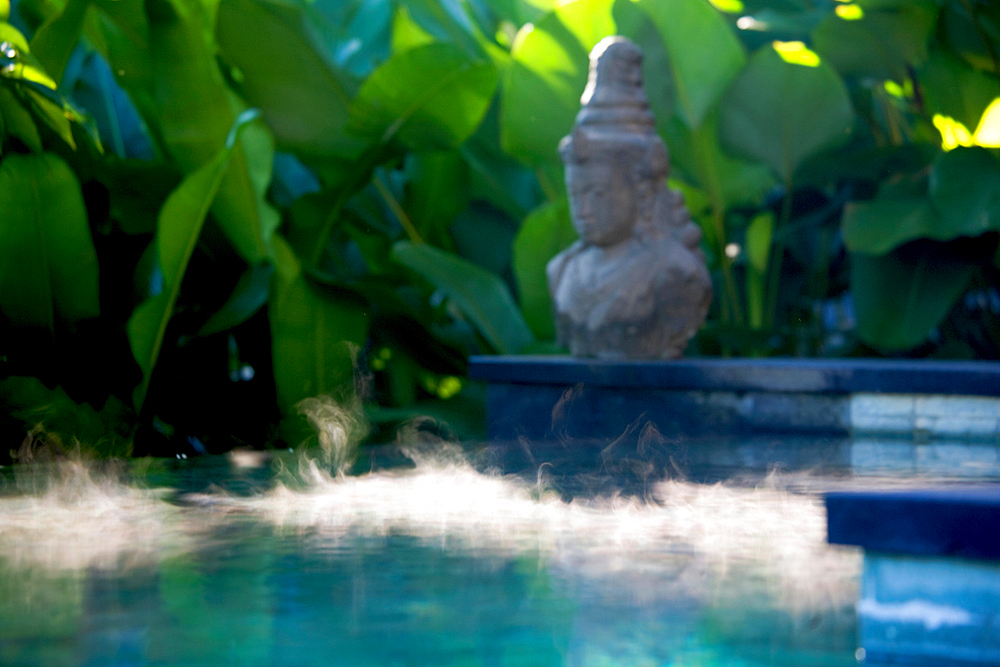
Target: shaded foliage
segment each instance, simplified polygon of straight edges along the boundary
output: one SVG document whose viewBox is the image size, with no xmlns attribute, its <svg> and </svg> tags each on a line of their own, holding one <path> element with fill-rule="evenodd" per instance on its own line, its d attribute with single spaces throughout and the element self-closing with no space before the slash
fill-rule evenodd
<svg viewBox="0 0 1000 667">
<path fill-rule="evenodd" d="M 706 0 L 574 0 L 560 4 L 514 0 L 292 0 L 19 0 L 0 25 L 0 364 L 7 407 L 33 400 L 105 417 L 135 440 L 136 453 L 219 451 L 240 443 L 298 443 L 302 428 L 294 406 L 309 396 L 361 391 L 376 422 L 386 425 L 420 412 L 466 426 L 481 407 L 481 390 L 463 379 L 468 354 L 553 350 L 554 329 L 543 264 L 574 240 L 556 146 L 571 127 L 587 77 L 587 53 L 606 34 L 625 34 L 644 48 L 647 91 L 674 165 L 671 177 L 703 231 L 718 298 L 691 354 L 830 354 L 891 353 L 996 356 L 1000 296 L 996 292 L 1000 123 L 1000 12 L 982 0 L 745 3 L 735 14 L 723 13 Z"/>
</svg>

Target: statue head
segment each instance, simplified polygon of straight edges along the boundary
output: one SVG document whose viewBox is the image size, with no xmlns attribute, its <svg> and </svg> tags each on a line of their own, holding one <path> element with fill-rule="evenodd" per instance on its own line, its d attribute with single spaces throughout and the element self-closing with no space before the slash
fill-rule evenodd
<svg viewBox="0 0 1000 667">
<path fill-rule="evenodd" d="M 664 144 L 657 134 L 642 84 L 642 53 L 633 43 L 623 37 L 610 37 L 603 40 L 592 50 L 589 80 L 582 98 L 583 107 L 579 113 L 572 133 L 560 142 L 560 154 L 566 166 L 566 179 L 574 225 L 584 242 L 602 246 L 614 245 L 629 237 L 637 223 L 642 222 L 652 209 L 652 203 L 668 173 L 668 155 Z"/>
</svg>

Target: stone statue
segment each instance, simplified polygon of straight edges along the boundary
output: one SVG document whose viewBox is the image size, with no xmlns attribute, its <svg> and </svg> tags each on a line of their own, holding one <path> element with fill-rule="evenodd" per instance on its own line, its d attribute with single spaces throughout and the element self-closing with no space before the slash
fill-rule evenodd
<svg viewBox="0 0 1000 667">
<path fill-rule="evenodd" d="M 678 358 L 705 319 L 712 294 L 711 282 L 700 247 L 701 230 L 690 218 L 681 194 L 666 185 L 669 163 L 666 147 L 656 132 L 642 82 L 640 49 L 624 37 L 607 37 L 591 52 L 589 79 L 573 131 L 561 141 L 559 149 L 564 162 L 572 219 L 580 239 L 548 263 L 547 276 L 556 314 L 558 341 L 575 355 L 614 359 Z"/>
</svg>

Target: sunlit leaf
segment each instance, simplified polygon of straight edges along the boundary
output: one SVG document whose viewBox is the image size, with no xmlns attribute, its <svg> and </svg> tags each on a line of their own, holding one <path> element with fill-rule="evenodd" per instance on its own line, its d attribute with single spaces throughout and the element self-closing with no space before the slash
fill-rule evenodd
<svg viewBox="0 0 1000 667">
<path fill-rule="evenodd" d="M 292 412 L 296 403 L 305 398 L 332 392 L 338 393 L 353 387 L 354 351 L 366 341 L 368 328 L 368 314 L 356 303 L 319 293 L 303 276 L 300 262 L 281 236 L 277 234 L 274 238 L 276 270 L 268 310 L 271 327 L 273 368 L 279 406 L 286 415 Z"/>
<path fill-rule="evenodd" d="M 90 0 L 67 0 L 61 12 L 48 20 L 36 31 L 30 43 L 31 49 L 49 75 L 57 82 L 61 80 L 64 68 L 79 39 L 87 9 L 90 5 Z"/>
<path fill-rule="evenodd" d="M 512 47 L 512 61 L 506 71 L 503 82 L 500 124 L 501 144 L 509 154 L 531 165 L 558 162 L 557 148 L 560 140 L 569 133 L 580 107 L 580 98 L 586 85 L 589 68 L 589 52 L 602 38 L 617 33 L 611 12 L 614 0 L 573 0 L 557 7 L 533 25 L 529 24 L 522 27 Z"/>
<path fill-rule="evenodd" d="M 149 41 L 160 132 L 170 155 L 185 172 L 189 173 L 214 159 L 238 113 L 216 63 L 215 55 L 206 41 L 205 23 L 208 19 L 197 0 L 150 0 L 147 6 L 150 17 Z M 273 149 L 265 130 L 261 129 L 244 133 L 234 150 L 213 208 L 215 215 L 232 243 L 248 263 L 258 263 L 269 255 L 268 238 L 277 224 L 277 214 L 265 200 L 266 191 L 258 174 L 271 168 Z"/>
<path fill-rule="evenodd" d="M 647 12 L 660 32 L 670 57 L 670 62 L 680 115 L 690 129 L 699 127 L 710 109 L 718 100 L 746 62 L 745 52 L 737 37 L 719 12 L 705 0 L 677 0 L 666 2 L 662 0 L 637 0 L 639 5 Z"/>
<path fill-rule="evenodd" d="M 481 121 L 495 92 L 498 75 L 492 64 L 485 61 L 472 61 L 458 48 L 449 44 L 440 43 L 421 46 L 395 55 L 377 69 L 365 82 L 351 106 L 349 130 L 358 135 L 386 143 L 396 138 L 415 150 L 453 147 L 462 143 L 476 128 Z"/>
<path fill-rule="evenodd" d="M 773 48 L 760 48 L 726 93 L 721 110 L 720 128 L 724 144 L 741 155 L 768 165 L 782 181 L 788 182 L 803 161 L 821 150 L 846 140 L 854 119 L 854 113 L 845 85 L 838 75 L 825 63 L 810 67 L 787 63 Z"/>
<path fill-rule="evenodd" d="M 397 53 L 434 42 L 434 37 L 413 20 L 405 6 L 398 7 L 393 21 L 392 32 L 392 52 Z"/>
<path fill-rule="evenodd" d="M 53 332 L 57 323 L 70 323 L 99 315 L 98 282 L 98 263 L 79 183 L 75 175 L 63 160 L 51 153 L 26 155 L 9 154 L 0 163 L 0 311 L 15 324 L 44 327 Z"/>
<path fill-rule="evenodd" d="M 526 321 L 537 338 L 545 340 L 555 338 L 555 322 L 546 273 L 547 263 L 558 253 L 577 240 L 578 236 L 572 224 L 567 199 L 562 199 L 555 202 L 544 204 L 530 213 L 523 221 L 513 246 L 513 267 L 518 289 L 521 310 Z"/>
<path fill-rule="evenodd" d="M 516 353 L 535 340 L 506 286 L 496 275 L 454 255 L 425 244 L 417 245 L 402 241 L 394 245 L 392 251 L 393 259 L 415 272 L 444 293 L 497 352 L 505 354 Z"/>
<path fill-rule="evenodd" d="M 939 50 L 932 53 L 930 58 L 920 71 L 918 78 L 927 116 L 939 115 L 951 119 L 967 128 L 975 128 L 980 121 L 984 111 L 990 104 L 997 92 L 996 78 L 985 72 L 975 70 L 955 55 L 946 51 Z"/>
</svg>

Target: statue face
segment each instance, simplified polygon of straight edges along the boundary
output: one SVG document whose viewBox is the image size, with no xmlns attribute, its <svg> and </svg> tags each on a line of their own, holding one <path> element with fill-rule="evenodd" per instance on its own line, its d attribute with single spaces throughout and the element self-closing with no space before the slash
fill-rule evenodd
<svg viewBox="0 0 1000 667">
<path fill-rule="evenodd" d="M 593 245 L 608 246 L 619 243 L 631 235 L 634 222 L 636 205 L 634 188 L 630 185 L 623 172 L 628 166 L 617 167 L 607 160 L 593 159 L 581 165 L 572 162 L 567 165 L 566 174 L 572 219 L 577 232 L 584 241 Z"/>
</svg>

